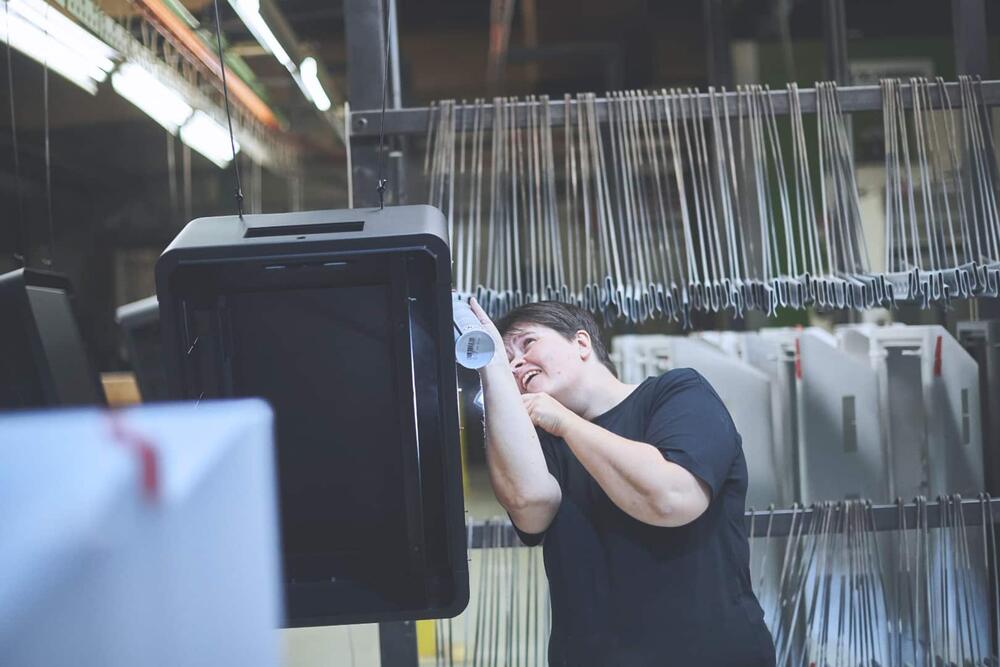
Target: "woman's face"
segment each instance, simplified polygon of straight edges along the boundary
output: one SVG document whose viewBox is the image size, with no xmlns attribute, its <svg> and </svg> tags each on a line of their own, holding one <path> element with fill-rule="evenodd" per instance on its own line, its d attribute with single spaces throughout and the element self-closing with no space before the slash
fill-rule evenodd
<svg viewBox="0 0 1000 667">
<path fill-rule="evenodd" d="M 516 323 L 504 337 L 505 347 L 520 393 L 546 393 L 557 399 L 576 379 L 585 358 L 585 347 L 580 340 L 580 333 L 572 340 L 567 340 L 562 334 L 545 326 L 529 323 Z"/>
</svg>

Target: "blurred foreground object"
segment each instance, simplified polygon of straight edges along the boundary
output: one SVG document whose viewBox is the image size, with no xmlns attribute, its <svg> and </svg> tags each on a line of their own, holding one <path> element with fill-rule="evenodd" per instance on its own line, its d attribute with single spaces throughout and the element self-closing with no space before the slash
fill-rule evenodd
<svg viewBox="0 0 1000 667">
<path fill-rule="evenodd" d="M 64 665 L 114 667 L 145 665 L 278 665 L 279 652 L 277 627 L 281 624 L 278 535 L 271 409 L 259 399 L 209 403 L 148 406 L 113 412 L 85 409 L 25 413 L 0 418 L 0 612 L 0 665 Z"/>
</svg>

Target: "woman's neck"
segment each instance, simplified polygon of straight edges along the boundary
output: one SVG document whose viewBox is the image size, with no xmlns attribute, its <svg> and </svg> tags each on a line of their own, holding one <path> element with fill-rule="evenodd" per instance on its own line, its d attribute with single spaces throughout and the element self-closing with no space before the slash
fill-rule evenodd
<svg viewBox="0 0 1000 667">
<path fill-rule="evenodd" d="M 578 386 L 565 405 L 571 410 L 585 419 L 590 420 L 603 414 L 619 404 L 635 390 L 636 386 L 623 383 L 605 369 L 601 368 L 590 374 Z"/>
</svg>

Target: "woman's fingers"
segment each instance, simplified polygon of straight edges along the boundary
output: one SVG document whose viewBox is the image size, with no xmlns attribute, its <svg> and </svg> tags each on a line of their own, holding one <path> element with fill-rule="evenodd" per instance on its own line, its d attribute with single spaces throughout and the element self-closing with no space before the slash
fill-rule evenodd
<svg viewBox="0 0 1000 667">
<path fill-rule="evenodd" d="M 500 343 L 501 339 L 499 332 L 491 319 L 474 298 L 470 298 L 469 305 L 472 311 L 486 330 Z"/>
<path fill-rule="evenodd" d="M 482 324 L 486 324 L 488 322 L 492 324 L 492 322 L 488 316 L 478 303 L 474 297 L 470 297 L 469 304 L 470 308 L 479 319 Z"/>
</svg>

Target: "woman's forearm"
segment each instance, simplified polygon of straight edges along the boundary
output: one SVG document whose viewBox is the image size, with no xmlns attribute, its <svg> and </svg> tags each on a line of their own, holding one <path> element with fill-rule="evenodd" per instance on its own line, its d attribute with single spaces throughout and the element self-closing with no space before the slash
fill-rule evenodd
<svg viewBox="0 0 1000 667">
<path fill-rule="evenodd" d="M 687 470 L 665 459 L 660 451 L 652 445 L 624 438 L 581 418 L 576 418 L 566 428 L 562 435 L 578 460 L 597 482 L 615 505 L 637 520 L 656 526 L 676 526 L 688 523 L 702 513 L 710 500 L 703 485 Z"/>
<path fill-rule="evenodd" d="M 509 368 L 502 364 L 495 364 L 480 371 L 483 387 L 488 465 L 491 483 L 498 500 L 511 513 L 519 527 L 528 531 L 540 531 L 545 529 L 554 513 L 553 504 L 557 507 L 561 496 L 558 485 L 548 470 L 535 429 L 522 403 L 516 382 Z"/>
</svg>

